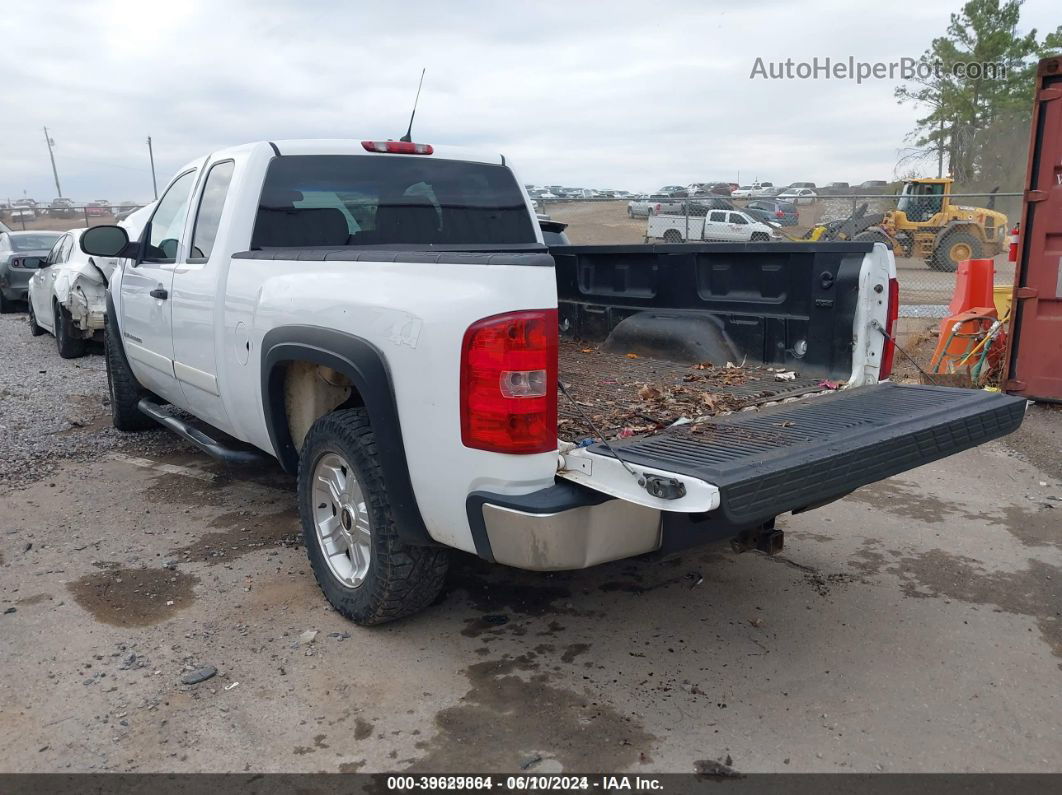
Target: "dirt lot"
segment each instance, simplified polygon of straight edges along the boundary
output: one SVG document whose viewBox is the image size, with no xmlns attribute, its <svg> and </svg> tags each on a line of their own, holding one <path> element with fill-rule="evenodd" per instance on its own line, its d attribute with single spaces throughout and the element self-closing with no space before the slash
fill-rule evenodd
<svg viewBox="0 0 1062 795">
<path fill-rule="evenodd" d="M 544 209 L 553 219 L 570 224 L 566 231 L 572 243 L 594 245 L 644 243 L 647 223 L 645 218 L 628 218 L 625 201 L 564 202 L 548 203 Z M 951 298 L 955 283 L 955 274 L 932 271 L 921 259 L 897 258 L 897 266 L 901 289 L 902 304 L 946 304 Z M 788 235 L 799 236 L 817 221 L 821 208 L 816 205 L 799 207 L 800 225 L 783 229 Z M 1005 253 L 996 257 L 996 285 L 1012 285 L 1014 276 L 1013 265 L 1008 262 Z"/>
<path fill-rule="evenodd" d="M 0 317 L 0 343 L 7 380 L 78 408 L 70 421 L 50 410 L 21 414 L 19 437 L 7 425 L 15 400 L 33 400 L 10 387 L 0 395 L 0 455 L 30 431 L 65 442 L 48 448 L 57 468 L 0 495 L 0 771 L 195 771 L 568 770 L 691 771 L 698 760 L 730 761 L 737 771 L 1056 771 L 1062 716 L 1062 478 L 1059 411 L 1039 406 L 1015 436 L 874 486 L 817 511 L 781 519 L 788 543 L 781 557 L 733 554 L 722 544 L 663 559 L 652 557 L 550 576 L 523 573 L 460 556 L 439 602 L 418 617 L 369 631 L 354 627 L 331 611 L 315 585 L 299 540 L 292 481 L 275 468 L 232 473 L 158 432 L 121 438 L 108 428 L 102 357 L 60 361 L 50 336 L 29 339 L 22 315 Z M 218 674 L 196 685 L 181 679 L 206 665 Z"/>
</svg>

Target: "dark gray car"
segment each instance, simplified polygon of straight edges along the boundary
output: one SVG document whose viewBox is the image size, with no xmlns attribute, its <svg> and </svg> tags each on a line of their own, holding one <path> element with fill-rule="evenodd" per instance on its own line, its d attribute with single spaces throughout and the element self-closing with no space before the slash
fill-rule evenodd
<svg viewBox="0 0 1062 795">
<path fill-rule="evenodd" d="M 38 267 L 38 260 L 46 258 L 62 233 L 49 231 L 9 231 L 0 233 L 0 313 L 5 313 L 13 310 L 12 302 L 26 301 L 29 281 Z"/>
</svg>

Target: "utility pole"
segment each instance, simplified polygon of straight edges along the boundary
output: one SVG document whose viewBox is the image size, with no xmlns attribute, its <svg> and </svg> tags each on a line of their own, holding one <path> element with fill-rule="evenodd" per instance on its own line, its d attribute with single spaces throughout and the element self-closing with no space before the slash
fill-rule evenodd
<svg viewBox="0 0 1062 795">
<path fill-rule="evenodd" d="M 152 140 L 149 135 L 147 138 L 147 144 L 149 151 L 149 156 L 151 168 L 154 196 L 155 200 L 158 200 L 157 184 L 153 157 Z"/>
<path fill-rule="evenodd" d="M 55 183 L 57 191 L 57 197 L 62 197 L 62 192 L 55 162 L 53 150 L 54 142 L 50 137 L 46 125 L 43 129 L 49 153 Z"/>
</svg>

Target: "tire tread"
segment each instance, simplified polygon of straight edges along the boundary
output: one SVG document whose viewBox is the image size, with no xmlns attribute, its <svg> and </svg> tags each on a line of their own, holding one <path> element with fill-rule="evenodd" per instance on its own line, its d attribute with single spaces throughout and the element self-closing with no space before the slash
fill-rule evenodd
<svg viewBox="0 0 1062 795">
<path fill-rule="evenodd" d="M 421 611 L 434 601 L 443 587 L 449 563 L 449 551 L 445 548 L 407 545 L 400 540 L 392 515 L 384 475 L 379 460 L 375 436 L 364 408 L 336 410 L 317 420 L 307 435 L 300 458 L 299 475 L 299 508 L 307 554 L 319 585 L 336 611 L 358 624 L 368 626 L 389 622 Z M 318 547 L 311 509 L 313 466 L 318 446 L 337 440 L 355 454 L 349 463 L 357 468 L 363 491 L 370 506 L 373 540 L 372 556 L 373 563 L 365 582 L 358 589 L 347 589 L 336 582 Z"/>
</svg>

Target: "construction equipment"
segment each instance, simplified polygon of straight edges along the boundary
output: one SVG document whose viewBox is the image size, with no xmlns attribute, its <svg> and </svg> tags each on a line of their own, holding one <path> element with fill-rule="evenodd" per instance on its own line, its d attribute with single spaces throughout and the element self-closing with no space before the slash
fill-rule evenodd
<svg viewBox="0 0 1062 795">
<path fill-rule="evenodd" d="M 813 227 L 804 237 L 813 240 L 849 240 L 881 242 L 889 246 L 897 256 L 923 259 L 932 270 L 954 272 L 962 260 L 994 257 L 1002 251 L 1007 239 L 1008 223 L 1006 216 L 994 209 L 994 189 L 986 208 L 959 205 L 951 201 L 953 180 L 949 178 L 920 178 L 904 181 L 895 209 L 879 214 L 866 215 L 867 204 L 861 205 L 851 217 Z"/>
</svg>

